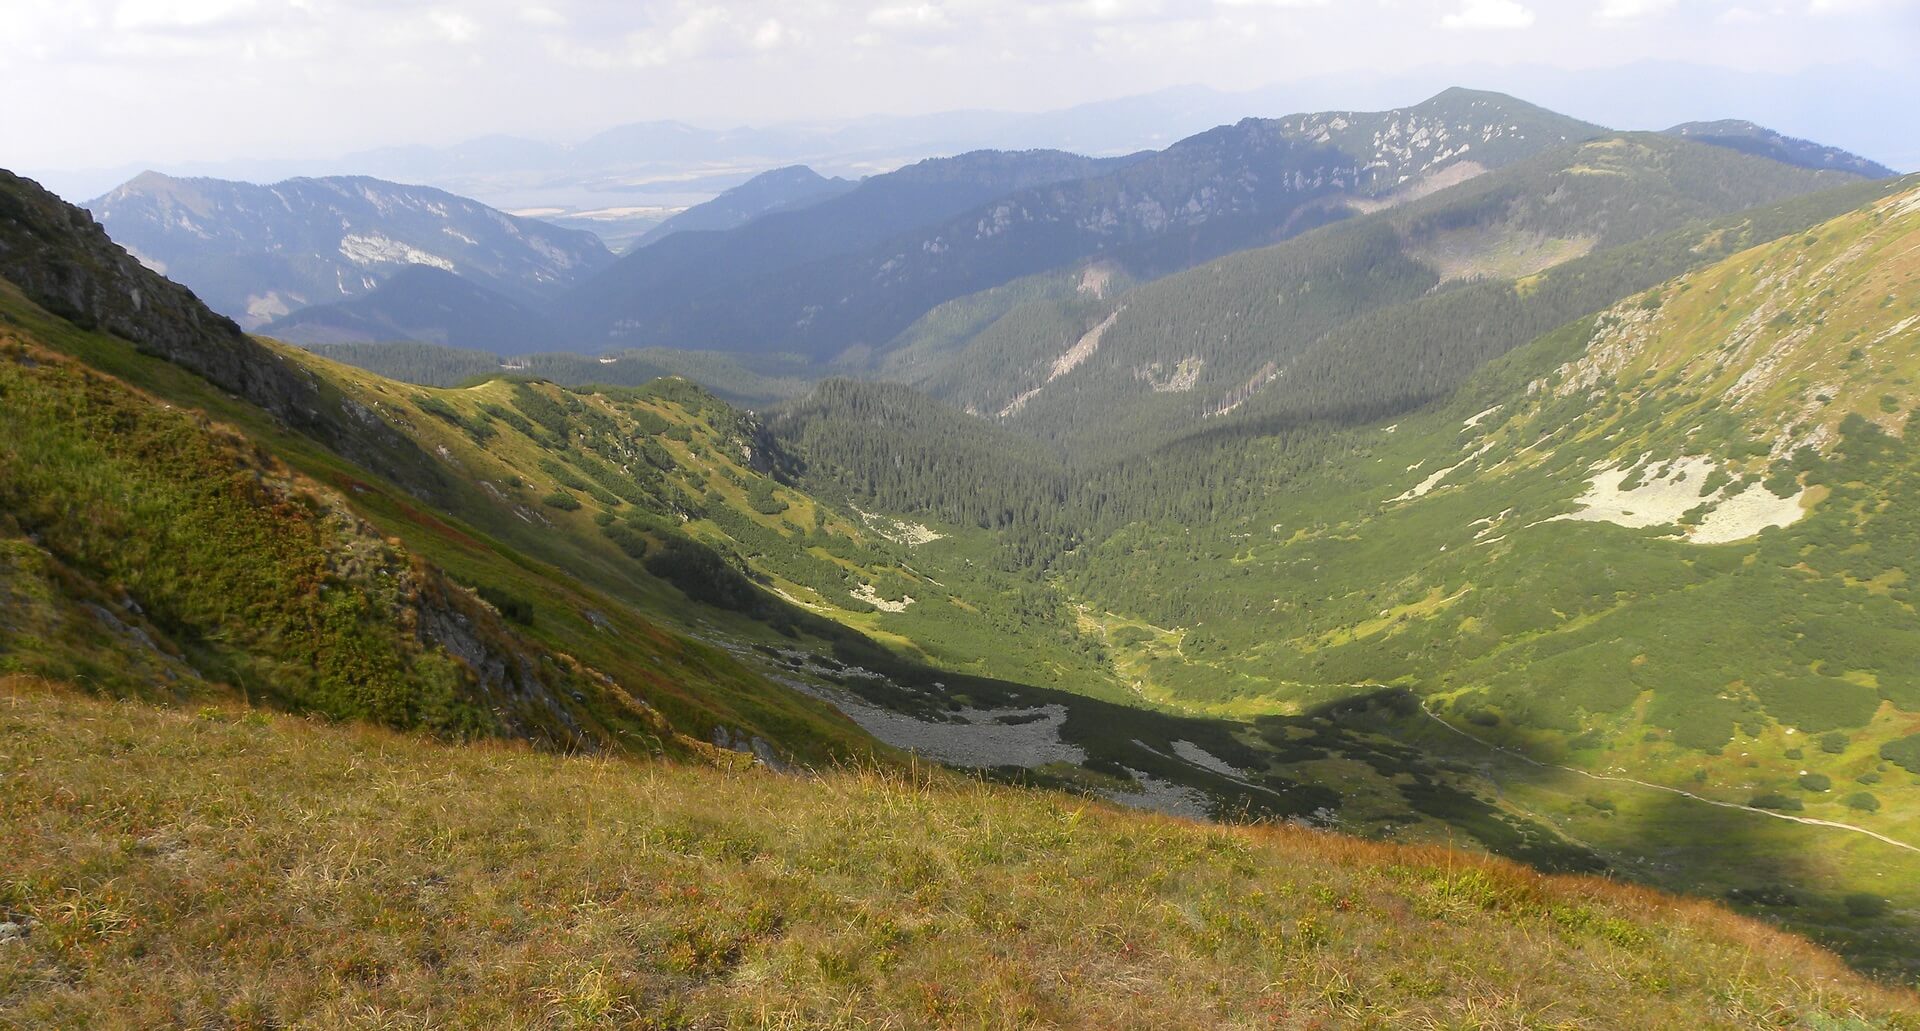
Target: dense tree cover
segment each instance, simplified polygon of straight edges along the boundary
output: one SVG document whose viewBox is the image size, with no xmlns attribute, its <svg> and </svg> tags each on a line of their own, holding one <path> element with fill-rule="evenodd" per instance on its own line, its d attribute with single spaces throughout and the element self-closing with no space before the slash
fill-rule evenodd
<svg viewBox="0 0 1920 1031">
<path fill-rule="evenodd" d="M 1206 521 L 1288 485 L 1301 471 L 1330 463 L 1350 444 L 1336 439 L 1330 427 L 1301 425 L 1282 435 L 1216 434 L 1190 438 L 1120 460 L 1076 463 L 1008 430 L 952 410 L 906 387 L 831 379 L 804 400 L 774 410 L 767 429 L 808 461 L 800 481 L 808 488 L 890 511 L 927 513 L 945 521 L 1001 531 L 1002 557 L 1014 568 L 1044 567 L 1085 540 L 1139 520 Z"/>
</svg>

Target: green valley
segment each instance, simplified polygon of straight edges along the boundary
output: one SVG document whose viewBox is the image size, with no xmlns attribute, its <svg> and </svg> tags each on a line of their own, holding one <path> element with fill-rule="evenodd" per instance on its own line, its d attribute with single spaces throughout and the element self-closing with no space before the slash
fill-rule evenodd
<svg viewBox="0 0 1920 1031">
<path fill-rule="evenodd" d="M 250 335 L 31 180 L 0 173 L 0 826 L 0 1022 L 30 1026 L 1920 1027 L 1920 914 L 1920 464 L 1920 178 L 1740 121 L 1618 134 L 1492 93 L 1450 90 L 1415 108 L 1252 119 L 1129 157 L 984 151 L 851 181 L 798 176 L 805 197 L 709 211 L 581 283 L 587 316 L 485 289 L 430 260 L 349 285 L 339 267 L 416 244 L 349 234 L 325 269 L 353 299 L 282 318 L 342 344 L 301 347 Z M 227 269 L 200 203 L 148 217 L 151 231 Z M 573 317 L 625 351 L 504 356 Z M 575 276 L 589 270 L 496 211 L 490 224 Z M 407 201 L 407 222 L 428 242 L 446 213 Z M 365 181 L 352 215 L 402 203 Z M 420 343 L 452 324 L 486 351 Z M 327 234 L 356 229 L 318 201 Z"/>
</svg>

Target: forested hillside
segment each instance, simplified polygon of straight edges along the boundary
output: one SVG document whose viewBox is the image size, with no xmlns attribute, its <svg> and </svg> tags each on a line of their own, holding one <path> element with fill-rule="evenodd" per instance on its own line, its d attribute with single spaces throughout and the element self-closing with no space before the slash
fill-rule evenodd
<svg viewBox="0 0 1920 1031">
<path fill-rule="evenodd" d="M 1129 289 L 1091 269 L 1078 280 L 1056 278 L 996 299 L 1005 312 L 990 321 L 975 315 L 967 332 L 944 329 L 965 316 L 939 311 L 894 345 L 902 357 L 880 366 L 880 375 L 904 376 L 935 396 L 1062 447 L 1071 455 L 1111 453 L 1119 440 L 1139 448 L 1200 427 L 1256 421 L 1361 421 L 1403 410 L 1442 394 L 1478 365 L 1570 319 L 1698 264 L 1844 211 L 1869 195 L 1870 185 L 1791 202 L 1790 198 L 1858 180 L 1652 135 L 1635 134 L 1560 149 L 1421 199 Z"/>
</svg>

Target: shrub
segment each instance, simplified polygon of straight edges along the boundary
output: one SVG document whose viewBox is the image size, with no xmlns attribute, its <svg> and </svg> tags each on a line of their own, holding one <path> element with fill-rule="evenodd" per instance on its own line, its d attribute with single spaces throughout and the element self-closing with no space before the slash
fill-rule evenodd
<svg viewBox="0 0 1920 1031">
<path fill-rule="evenodd" d="M 1827 775 L 1816 773 L 1806 773 L 1799 776 L 1799 785 L 1803 790 L 1815 792 L 1824 792 L 1830 790 L 1832 782 Z"/>
<path fill-rule="evenodd" d="M 1845 734 L 1837 731 L 1825 734 L 1819 740 L 1821 750 L 1829 754 L 1840 754 L 1844 752 L 1851 739 Z"/>
<path fill-rule="evenodd" d="M 620 548 L 628 557 L 638 560 L 644 559 L 647 552 L 647 542 L 646 538 L 626 525 L 614 523 L 602 527 L 602 533 Z"/>
<path fill-rule="evenodd" d="M 572 495 L 563 490 L 557 490 L 542 499 L 542 503 L 548 506 L 565 511 L 574 511 L 581 508 L 581 503 Z"/>
<path fill-rule="evenodd" d="M 1889 904 L 1886 899 L 1869 893 L 1851 893 L 1844 898 L 1844 905 L 1849 915 L 1858 919 L 1869 919 L 1878 917 L 1888 912 Z"/>
<path fill-rule="evenodd" d="M 1869 792 L 1862 791 L 1851 794 L 1844 800 L 1844 804 L 1850 808 L 1869 813 L 1878 811 L 1881 804 L 1875 795 Z"/>
<path fill-rule="evenodd" d="M 477 594 L 499 611 L 503 617 L 513 622 L 527 626 L 532 625 L 534 617 L 533 605 L 529 600 L 512 594 L 502 589 L 487 585 L 482 585 L 477 588 Z"/>
<path fill-rule="evenodd" d="M 1803 809 L 1804 805 L 1801 800 L 1776 793 L 1765 793 L 1754 796 L 1748 803 L 1752 808 L 1766 809 L 1780 811 L 1795 811 Z"/>
<path fill-rule="evenodd" d="M 1920 734 L 1915 734 L 1883 745 L 1879 753 L 1882 758 L 1892 762 L 1911 772 L 1920 773 Z"/>
</svg>

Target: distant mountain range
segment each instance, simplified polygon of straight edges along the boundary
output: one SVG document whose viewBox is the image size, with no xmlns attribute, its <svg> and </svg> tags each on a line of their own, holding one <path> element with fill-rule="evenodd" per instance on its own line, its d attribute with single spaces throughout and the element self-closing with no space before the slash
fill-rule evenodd
<svg viewBox="0 0 1920 1031">
<path fill-rule="evenodd" d="M 1399 206 L 1374 210 L 1273 246 L 1246 250 L 1143 284 L 1101 262 L 938 307 L 885 348 L 864 374 L 908 382 L 944 400 L 1078 452 L 1113 440 L 1162 436 L 1233 418 L 1343 421 L 1385 415 L 1449 388 L 1469 369 L 1618 295 L 1650 285 L 1702 259 L 1695 236 L 1706 221 L 1730 215 L 1713 253 L 1739 245 L 1768 217 L 1749 210 L 1863 180 L 1849 173 L 1805 168 L 1672 136 L 1612 133 L 1578 145 L 1561 146 Z M 1419 355 L 1391 360 L 1375 352 L 1387 343 Z"/>
<path fill-rule="evenodd" d="M 855 213 L 870 203 L 859 190 L 840 199 L 830 217 L 823 207 L 754 224 L 706 244 L 705 262 L 716 270 L 691 281 L 661 268 L 678 256 L 647 250 L 623 259 L 564 300 L 572 335 L 588 347 L 695 345 L 728 350 L 805 353 L 822 359 L 852 348 L 879 346 L 939 302 L 1102 252 L 1114 252 L 1138 274 L 1169 272 L 1244 247 L 1274 241 L 1345 212 L 1328 201 L 1343 197 L 1378 197 L 1450 174 L 1467 176 L 1603 130 L 1500 95 L 1451 90 L 1415 107 L 1376 113 L 1336 112 L 1225 125 L 1093 175 L 1025 187 L 966 205 L 943 219 L 921 221 L 897 235 L 874 232 L 863 249 L 773 251 L 761 236 L 805 217 L 874 223 Z"/>
<path fill-rule="evenodd" d="M 428 187 L 406 186 L 364 177 L 294 179 L 267 186 L 208 179 L 178 179 L 149 171 L 86 205 L 118 243 L 153 268 L 188 286 L 212 307 L 253 329 L 303 308 L 367 294 L 399 270 L 422 265 L 443 269 L 494 291 L 528 301 L 554 296 L 612 260 L 612 255 L 594 234 L 508 215 L 477 202 Z"/>
<path fill-rule="evenodd" d="M 1185 86 L 1040 112 L 956 111 L 715 129 L 666 120 L 637 121 L 570 144 L 499 133 L 452 144 L 376 148 L 325 158 L 177 162 L 164 167 L 172 174 L 266 182 L 295 177 L 352 173 L 433 185 L 508 210 L 555 208 L 576 211 L 629 207 L 683 207 L 702 202 L 764 170 L 804 163 L 825 175 L 862 176 L 936 156 L 981 149 L 1058 148 L 1100 156 L 1161 148 L 1197 132 L 1246 117 L 1345 107 L 1392 107 L 1455 83 L 1472 82 L 1601 124 L 1628 129 L 1656 129 L 1712 112 L 1746 118 L 1792 135 L 1814 137 L 1862 153 L 1897 169 L 1920 169 L 1920 113 L 1883 102 L 1885 97 L 1920 93 L 1920 72 L 1893 68 L 1817 67 L 1785 72 L 1752 72 L 1675 62 L 1642 62 L 1624 66 L 1579 70 L 1524 64 L 1433 66 L 1394 72 L 1316 76 L 1240 92 Z M 102 193 L 148 166 L 31 171 L 57 193 L 76 201 Z"/>
<path fill-rule="evenodd" d="M 655 227 L 618 260 L 590 234 L 513 216 L 437 190 L 363 178 L 290 180 L 270 187 L 144 174 L 91 205 L 111 234 L 143 260 L 177 277 L 242 324 L 307 344 L 418 340 L 501 353 L 669 348 L 787 357 L 871 375 L 937 378 L 978 359 L 958 355 L 975 332 L 1006 333 L 1003 308 L 934 345 L 913 327 L 943 305 L 1032 277 L 1094 264 L 1102 281 L 1147 282 L 1361 214 L 1395 206 L 1607 133 L 1607 129 L 1497 93 L 1454 88 L 1414 106 L 1375 112 L 1318 112 L 1224 124 L 1158 150 L 1102 159 L 1053 150 L 976 152 L 924 161 L 855 182 L 795 166 L 768 171 Z M 1635 144 L 1648 160 L 1677 162 L 1699 181 L 1664 180 L 1642 203 L 1590 211 L 1591 223 L 1556 226 L 1552 239 L 1607 246 L 1646 231 L 1650 211 L 1681 217 L 1712 215 L 1818 187 L 1813 175 L 1878 177 L 1886 168 L 1836 148 L 1787 137 L 1746 122 L 1689 122 L 1667 131 L 1683 150 Z M 992 398 L 1026 374 L 1008 365 L 965 385 L 966 404 L 997 412 L 1034 383 Z M 590 152 L 611 155 L 645 143 L 676 155 L 689 134 L 656 128 L 603 139 Z M 1701 152 L 1748 155 L 1754 190 L 1726 186 L 1727 162 L 1697 157 Z M 1082 304 L 1055 286 L 1047 305 L 1077 337 L 1093 327 L 1058 306 Z M 1216 363 L 1206 376 L 1258 377 L 1259 361 L 1245 368 Z M 1484 231 L 1505 217 L 1476 210 L 1455 216 Z M 1707 190 L 1678 206 L 1665 205 L 1663 190 Z"/>
</svg>

